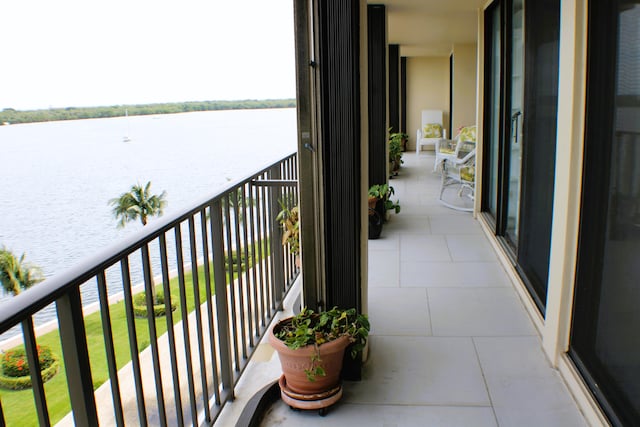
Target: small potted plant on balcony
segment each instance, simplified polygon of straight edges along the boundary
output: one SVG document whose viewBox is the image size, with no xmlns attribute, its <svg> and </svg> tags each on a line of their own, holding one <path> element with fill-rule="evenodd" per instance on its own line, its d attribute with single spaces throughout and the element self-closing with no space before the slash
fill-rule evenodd
<svg viewBox="0 0 640 427">
<path fill-rule="evenodd" d="M 389 143 L 389 154 L 390 170 L 393 176 L 397 175 L 401 165 L 403 163 L 402 158 L 402 149 L 401 134 L 392 134 Z"/>
<path fill-rule="evenodd" d="M 280 201 L 281 209 L 275 220 L 279 221 L 283 228 L 282 242 L 282 246 L 289 245 L 290 252 L 296 256 L 296 265 L 300 267 L 300 257 L 299 259 L 300 247 L 299 220 L 299 210 L 298 206 L 288 207 L 288 204 Z"/>
<path fill-rule="evenodd" d="M 384 184 L 377 184 L 370 187 L 368 192 L 369 214 L 369 239 L 378 239 L 381 233 L 383 224 L 386 221 L 389 210 L 393 210 L 398 214 L 400 211 L 399 201 L 394 202 L 389 198 L 394 192 L 394 188 L 385 183 Z"/>
<path fill-rule="evenodd" d="M 369 200 L 375 199 L 375 202 L 381 200 L 385 201 L 383 205 L 386 212 L 392 210 L 396 213 L 399 213 L 401 208 L 398 201 L 394 202 L 389 198 L 394 194 L 394 188 L 386 184 L 377 184 L 370 187 L 368 192 Z"/>
<path fill-rule="evenodd" d="M 305 308 L 297 315 L 280 321 L 270 330 L 269 341 L 278 353 L 281 363 L 283 374 L 280 383 L 283 399 L 292 406 L 305 409 L 319 409 L 323 406 L 307 406 L 303 403 L 300 407 L 291 402 L 319 401 L 341 392 L 340 383 L 340 375 L 345 349 L 350 345 L 350 353 L 353 358 L 365 347 L 370 327 L 367 316 L 357 313 L 355 309 L 340 309 L 336 307 L 330 310 L 318 313 Z"/>
<path fill-rule="evenodd" d="M 390 140 L 397 139 L 399 142 L 400 147 L 402 152 L 405 152 L 408 140 L 408 134 L 400 132 L 401 133 L 390 133 Z"/>
</svg>

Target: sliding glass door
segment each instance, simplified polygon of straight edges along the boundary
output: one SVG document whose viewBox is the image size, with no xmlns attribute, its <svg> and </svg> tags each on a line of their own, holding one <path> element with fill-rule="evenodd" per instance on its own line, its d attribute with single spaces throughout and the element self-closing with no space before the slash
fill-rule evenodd
<svg viewBox="0 0 640 427">
<path fill-rule="evenodd" d="M 507 124 L 506 134 L 508 138 L 506 158 L 508 163 L 508 174 L 505 182 L 506 190 L 506 226 L 504 234 L 509 244 L 516 250 L 518 245 L 520 193 L 522 162 L 522 149 L 524 142 L 523 128 L 524 112 L 524 0 L 513 0 L 510 9 L 510 61 L 508 65 L 510 94 L 509 101 L 510 120 Z"/>
<path fill-rule="evenodd" d="M 572 333 L 569 353 L 614 425 L 640 425 L 640 246 L 640 73 L 640 1 L 590 0 L 589 5 L 589 26 L 586 117 L 583 192 Z"/>
<path fill-rule="evenodd" d="M 483 200 L 484 210 L 492 220 L 495 225 L 497 221 L 498 211 L 498 192 L 500 177 L 499 173 L 501 130 L 501 104 L 503 84 L 501 84 L 502 42 L 501 7 L 499 3 L 495 3 L 485 12 L 485 39 L 486 43 L 485 62 L 486 73 L 485 100 L 484 108 L 485 116 L 484 154 L 485 162 L 483 182 L 487 183 L 483 190 Z"/>
<path fill-rule="evenodd" d="M 482 205 L 485 216 L 495 225 L 495 233 L 507 251 L 540 310 L 545 311 L 553 195 L 556 134 L 559 27 L 560 0 L 503 0 L 496 2 L 485 11 L 485 61 L 484 150 Z"/>
</svg>

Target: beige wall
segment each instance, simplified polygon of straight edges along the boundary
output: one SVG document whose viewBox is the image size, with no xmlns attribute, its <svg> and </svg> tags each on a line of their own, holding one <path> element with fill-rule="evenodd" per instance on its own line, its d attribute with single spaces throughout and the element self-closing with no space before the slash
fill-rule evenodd
<svg viewBox="0 0 640 427">
<path fill-rule="evenodd" d="M 416 131 L 421 127 L 421 111 L 425 109 L 435 109 L 444 111 L 444 127 L 448 128 L 449 112 L 449 57 L 408 57 L 407 62 L 407 132 L 409 136 L 409 149 L 415 149 Z M 449 129 L 446 134 L 449 135 Z"/>
<path fill-rule="evenodd" d="M 476 92 L 477 70 L 477 48 L 475 43 L 473 44 L 454 44 L 453 51 L 453 100 L 452 123 L 453 132 L 460 127 L 469 125 L 476 124 Z M 449 133 L 450 137 L 455 134 Z"/>
</svg>

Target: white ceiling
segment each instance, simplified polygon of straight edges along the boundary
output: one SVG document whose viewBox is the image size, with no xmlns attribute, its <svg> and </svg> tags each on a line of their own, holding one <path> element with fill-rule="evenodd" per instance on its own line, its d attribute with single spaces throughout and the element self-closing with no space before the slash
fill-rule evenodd
<svg viewBox="0 0 640 427">
<path fill-rule="evenodd" d="M 449 56 L 454 43 L 475 43 L 477 39 L 477 28 L 478 12 L 488 0 L 394 0 L 376 1 L 368 0 L 368 4 L 383 4 L 387 5 L 388 25 L 388 43 L 400 45 L 400 55 L 405 56 Z"/>
</svg>

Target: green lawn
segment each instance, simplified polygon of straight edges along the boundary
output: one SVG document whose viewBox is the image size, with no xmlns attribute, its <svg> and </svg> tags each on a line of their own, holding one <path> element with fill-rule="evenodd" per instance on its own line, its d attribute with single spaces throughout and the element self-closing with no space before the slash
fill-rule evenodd
<svg viewBox="0 0 640 427">
<path fill-rule="evenodd" d="M 85 325 L 90 358 L 94 390 L 109 379 L 100 313 L 99 311 L 85 317 Z M 0 389 L 0 398 L 6 421 L 8 426 L 38 426 L 32 390 L 10 391 Z M 61 363 L 61 370 L 56 376 L 45 384 L 46 399 L 52 424 L 58 422 L 71 410 L 63 363 Z M 128 332 L 124 307 L 124 300 L 110 306 L 110 311 L 118 370 L 128 363 L 131 359 L 128 338 Z M 147 319 L 137 318 L 135 322 L 138 344 L 140 351 L 149 345 L 150 340 L 148 323 Z M 59 334 L 56 330 L 37 338 L 38 344 L 48 346 L 62 358 Z M 170 280 L 172 303 L 176 303 L 178 307 L 173 314 L 175 323 L 181 320 L 178 281 L 177 277 Z M 195 307 L 193 282 L 191 273 L 187 272 L 185 276 L 187 303 L 187 312 L 193 311 Z M 199 267 L 199 286 L 201 303 L 205 301 L 206 296 L 204 274 L 204 267 Z M 157 335 L 159 336 L 167 331 L 166 317 L 158 317 L 156 321 Z M 155 287 L 160 290 L 161 285 Z"/>
</svg>

